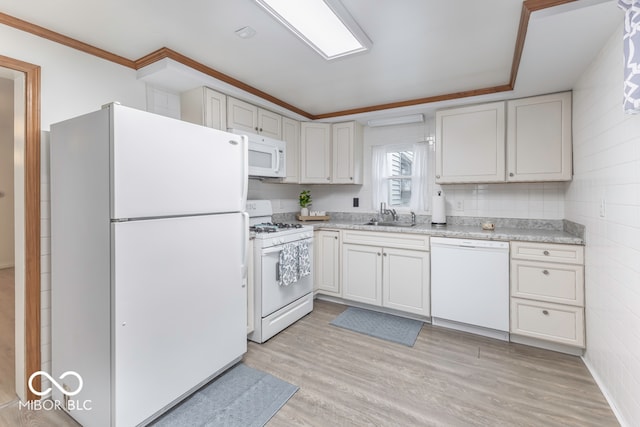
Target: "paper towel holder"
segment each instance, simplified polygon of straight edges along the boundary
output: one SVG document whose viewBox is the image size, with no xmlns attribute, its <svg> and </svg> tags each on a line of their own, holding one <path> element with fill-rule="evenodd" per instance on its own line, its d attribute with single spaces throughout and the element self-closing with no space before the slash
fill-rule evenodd
<svg viewBox="0 0 640 427">
<path fill-rule="evenodd" d="M 433 198 L 432 208 L 431 225 L 438 227 L 442 227 L 446 226 L 446 205 L 444 200 L 444 196 L 442 190 L 438 190 Z M 436 204 L 439 204 L 438 212 L 436 212 Z"/>
</svg>

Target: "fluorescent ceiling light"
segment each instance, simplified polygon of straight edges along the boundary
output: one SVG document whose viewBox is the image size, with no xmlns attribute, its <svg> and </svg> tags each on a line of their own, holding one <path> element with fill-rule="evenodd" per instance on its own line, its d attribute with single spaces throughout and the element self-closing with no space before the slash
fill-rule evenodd
<svg viewBox="0 0 640 427">
<path fill-rule="evenodd" d="M 290 30 L 315 50 L 327 60 L 333 59 L 347 55 L 368 50 L 372 44 L 368 38 L 339 0 L 254 0 Z"/>
<path fill-rule="evenodd" d="M 368 121 L 367 123 L 369 127 L 376 127 L 393 125 L 404 124 L 419 123 L 424 121 L 424 117 L 423 114 L 415 114 L 411 115 L 389 118 L 385 119 L 373 119 Z"/>
</svg>

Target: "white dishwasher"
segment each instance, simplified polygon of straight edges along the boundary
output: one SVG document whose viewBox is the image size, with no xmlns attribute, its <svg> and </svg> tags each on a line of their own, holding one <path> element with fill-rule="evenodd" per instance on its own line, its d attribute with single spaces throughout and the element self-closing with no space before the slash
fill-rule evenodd
<svg viewBox="0 0 640 427">
<path fill-rule="evenodd" d="M 509 340 L 509 242 L 431 237 L 431 315 L 433 324 L 505 340 Z"/>
</svg>

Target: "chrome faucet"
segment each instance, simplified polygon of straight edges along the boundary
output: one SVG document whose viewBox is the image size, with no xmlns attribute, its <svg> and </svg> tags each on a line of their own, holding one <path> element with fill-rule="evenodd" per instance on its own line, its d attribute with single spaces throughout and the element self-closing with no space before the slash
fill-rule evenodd
<svg viewBox="0 0 640 427">
<path fill-rule="evenodd" d="M 415 212 L 412 211 L 410 212 L 411 216 L 411 224 L 414 225 L 416 224 L 416 216 Z"/>
<path fill-rule="evenodd" d="M 392 220 L 397 222 L 398 218 L 397 214 L 395 210 L 396 209 L 387 209 L 386 204 L 385 202 L 381 202 L 380 207 L 380 212 L 381 216 L 387 215 L 388 214 L 392 215 Z"/>
</svg>

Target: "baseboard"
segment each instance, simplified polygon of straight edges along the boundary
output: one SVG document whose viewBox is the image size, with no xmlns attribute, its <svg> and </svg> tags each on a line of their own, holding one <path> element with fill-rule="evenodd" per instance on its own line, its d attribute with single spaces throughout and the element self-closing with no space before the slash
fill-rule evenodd
<svg viewBox="0 0 640 427">
<path fill-rule="evenodd" d="M 632 427 L 632 424 L 627 422 L 617 408 L 613 399 L 599 376 L 591 364 L 587 360 L 583 355 L 581 358 L 603 395 L 608 403 L 614 415 L 620 424 L 621 427 Z"/>
</svg>

